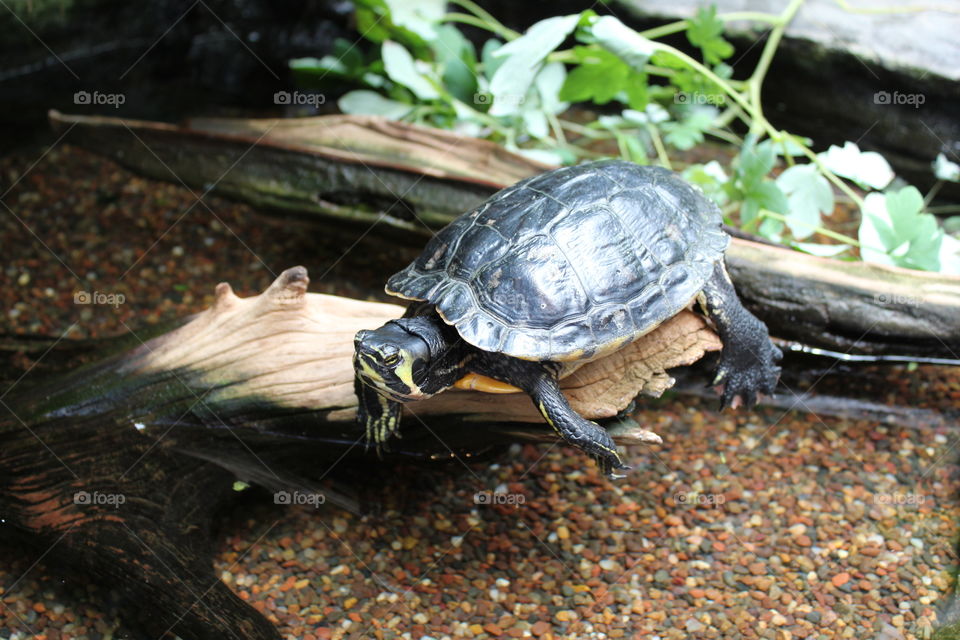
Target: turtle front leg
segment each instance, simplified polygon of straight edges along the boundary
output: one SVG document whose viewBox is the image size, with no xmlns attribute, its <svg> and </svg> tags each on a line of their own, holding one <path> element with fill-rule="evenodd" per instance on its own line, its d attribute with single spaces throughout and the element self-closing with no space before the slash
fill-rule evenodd
<svg viewBox="0 0 960 640">
<path fill-rule="evenodd" d="M 583 450 L 595 459 L 602 472 L 612 478 L 622 477 L 613 471 L 630 468 L 622 460 L 612 437 L 601 426 L 578 415 L 570 406 L 559 387 L 557 367 L 549 363 L 525 361 L 498 354 L 492 354 L 471 364 L 471 370 L 518 387 L 528 394 L 536 407 L 548 423 L 564 441 Z"/>
<path fill-rule="evenodd" d="M 783 353 L 771 342 L 767 326 L 742 306 L 722 260 L 715 265 L 713 275 L 704 288 L 701 301 L 707 314 L 714 322 L 723 344 L 718 370 L 713 385 L 724 384 L 720 407 L 734 406 L 738 399 L 748 406 L 755 404 L 760 393 L 773 395 L 781 370 L 778 365 Z"/>
<path fill-rule="evenodd" d="M 363 383 L 359 377 L 355 377 L 355 392 L 358 400 L 357 421 L 365 427 L 366 441 L 368 446 L 375 446 L 378 452 L 384 448 L 385 443 L 389 437 L 399 432 L 399 426 L 401 411 L 401 403 L 389 399 L 383 396 L 373 388 Z"/>
</svg>

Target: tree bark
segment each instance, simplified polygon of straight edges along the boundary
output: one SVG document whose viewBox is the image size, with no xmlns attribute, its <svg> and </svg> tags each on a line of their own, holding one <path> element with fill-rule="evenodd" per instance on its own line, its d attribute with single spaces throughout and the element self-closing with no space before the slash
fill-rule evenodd
<svg viewBox="0 0 960 640">
<path fill-rule="evenodd" d="M 48 559 L 122 588 L 130 598 L 128 623 L 157 636 L 171 630 L 184 638 L 278 639 L 277 630 L 212 575 L 210 530 L 217 508 L 230 498 L 235 478 L 276 491 L 320 492 L 333 504 L 357 511 L 355 500 L 315 476 L 377 454 L 366 447 L 362 428 L 355 421 L 352 357 L 354 333 L 402 315 L 400 306 L 307 293 L 307 270 L 297 266 L 284 272 L 261 296 L 239 299 L 225 282 L 217 286 L 214 306 L 153 339 L 125 338 L 134 348 L 110 340 L 104 344 L 113 354 L 96 360 L 87 344 L 69 348 L 51 366 L 64 372 L 31 385 L 24 381 L 0 402 L 0 530 L 50 551 Z M 384 457 L 442 461 L 477 454 L 494 446 L 519 441 L 556 441 L 552 432 L 524 394 L 490 396 L 479 392 L 452 390 L 406 408 L 401 434 Z M 693 362 L 721 345 L 702 317 L 685 311 L 623 350 L 583 366 L 562 381 L 571 406 L 589 419 L 611 418 L 624 410 L 638 393 L 658 395 L 674 382 L 665 370 Z M 657 436 L 628 420 L 610 429 L 619 444 L 649 442 Z M 43 343 L 27 350 L 42 359 Z M 6 353 L 23 353 L 7 340 Z M 74 369 L 77 359 L 94 361 Z M 8 364 L 5 377 L 15 377 Z"/>
<path fill-rule="evenodd" d="M 215 183 L 215 191 L 282 215 L 307 216 L 326 226 L 356 224 L 391 243 L 404 239 L 416 247 L 459 214 L 478 205 L 498 189 L 550 168 L 506 151 L 490 143 L 442 131 L 370 117 L 333 116 L 280 120 L 209 119 L 193 121 L 189 127 L 92 117 L 66 116 L 52 111 L 51 122 L 59 130 L 70 130 L 71 139 L 140 173 L 197 187 Z M 793 251 L 734 238 L 727 255 L 733 279 L 748 308 L 766 322 L 774 335 L 816 347 L 853 354 L 958 360 L 960 352 L 960 277 L 819 258 Z"/>
</svg>

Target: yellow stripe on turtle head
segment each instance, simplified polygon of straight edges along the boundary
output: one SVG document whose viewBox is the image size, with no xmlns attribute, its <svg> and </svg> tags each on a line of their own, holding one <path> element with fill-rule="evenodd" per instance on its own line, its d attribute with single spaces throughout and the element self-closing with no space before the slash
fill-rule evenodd
<svg viewBox="0 0 960 640">
<path fill-rule="evenodd" d="M 403 384 L 409 388 L 411 394 L 419 395 L 423 393 L 419 387 L 413 380 L 413 358 L 406 352 L 402 350 L 400 363 L 395 367 L 394 372 Z"/>
<path fill-rule="evenodd" d="M 362 372 L 362 377 L 372 382 L 381 383 L 385 383 L 385 382 L 382 376 L 375 368 L 371 366 L 367 357 L 359 356 L 357 359 L 359 360 Z"/>
</svg>

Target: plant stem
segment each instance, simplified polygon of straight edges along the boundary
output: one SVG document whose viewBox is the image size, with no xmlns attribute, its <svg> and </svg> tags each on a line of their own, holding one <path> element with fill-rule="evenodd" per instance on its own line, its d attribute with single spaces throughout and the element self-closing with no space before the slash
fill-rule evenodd
<svg viewBox="0 0 960 640">
<path fill-rule="evenodd" d="M 442 22 L 454 22 L 466 24 L 490 31 L 509 40 L 511 35 L 516 38 L 517 34 L 508 29 L 501 30 L 497 25 L 491 24 L 470 14 L 460 13 L 455 12 L 446 14 L 439 20 Z"/>
<path fill-rule="evenodd" d="M 685 20 L 681 20 L 638 32 L 643 37 L 649 39 L 653 39 L 680 32 L 686 30 L 688 26 L 688 22 Z"/>
<path fill-rule="evenodd" d="M 787 26 L 802 5 L 805 0 L 791 0 L 790 4 L 778 18 L 763 49 L 757 66 L 748 81 L 748 87 L 750 95 L 750 100 L 760 117 L 751 128 L 751 132 L 759 134 L 767 120 L 762 116 L 761 90 L 762 84 Z"/>
<path fill-rule="evenodd" d="M 518 38 L 521 34 L 508 28 L 501 23 L 488 12 L 477 4 L 471 0 L 452 0 L 452 2 L 465 9 L 481 20 L 487 23 L 485 27 L 504 36 L 508 41 Z"/>
<path fill-rule="evenodd" d="M 939 179 L 933 186 L 924 198 L 923 202 L 925 209 L 936 195 L 942 187 L 945 180 Z"/>
<path fill-rule="evenodd" d="M 654 125 L 647 125 L 647 129 L 657 153 L 659 160 L 664 167 L 672 170 L 672 166 L 670 160 L 657 129 Z"/>
<path fill-rule="evenodd" d="M 860 248 L 861 244 L 856 239 L 830 230 L 819 226 L 810 224 L 800 220 L 790 219 L 785 215 L 765 209 L 760 208 L 758 218 L 769 217 L 785 223 L 788 221 L 792 224 L 798 223 L 811 229 L 815 232 L 830 238 L 855 247 Z"/>
</svg>

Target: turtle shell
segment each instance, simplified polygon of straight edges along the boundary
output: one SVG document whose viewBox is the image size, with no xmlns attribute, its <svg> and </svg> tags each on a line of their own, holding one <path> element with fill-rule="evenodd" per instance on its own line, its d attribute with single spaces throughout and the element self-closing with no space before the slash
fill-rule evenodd
<svg viewBox="0 0 960 640">
<path fill-rule="evenodd" d="M 587 360 L 611 351 L 644 334 L 689 305 L 703 287 L 730 240 L 721 229 L 722 216 L 717 206 L 672 171 L 618 160 L 605 160 L 539 174 L 498 192 L 474 210 L 460 216 L 434 236 L 418 259 L 389 279 L 385 291 L 401 298 L 430 302 L 467 342 L 481 349 L 530 360 L 570 361 Z"/>
</svg>

